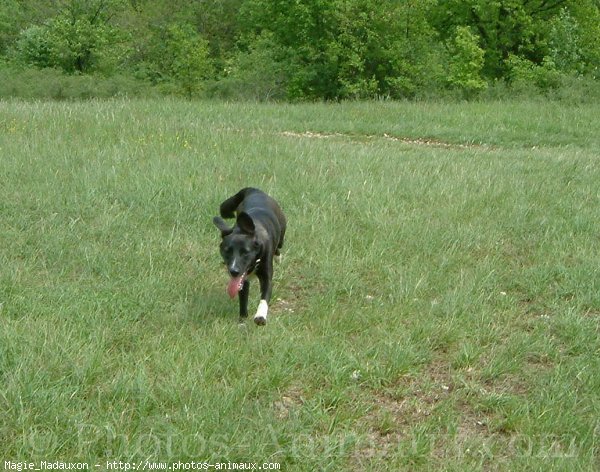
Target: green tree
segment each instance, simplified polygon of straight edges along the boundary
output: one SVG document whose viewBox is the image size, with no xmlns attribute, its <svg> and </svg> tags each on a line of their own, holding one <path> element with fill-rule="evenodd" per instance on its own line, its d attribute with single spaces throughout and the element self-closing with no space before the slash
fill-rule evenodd
<svg viewBox="0 0 600 472">
<path fill-rule="evenodd" d="M 600 79 L 600 2 L 597 0 L 572 0 L 569 4 L 568 11 L 578 26 L 577 37 L 577 41 L 583 65 L 583 72 L 591 75 L 597 79 Z"/>
<path fill-rule="evenodd" d="M 412 95 L 420 85 L 422 77 L 427 75 L 434 81 L 438 74 L 433 72 L 437 62 L 430 45 L 434 42 L 433 31 L 427 22 L 427 15 L 434 2 L 408 0 L 403 2 L 366 0 L 338 0 L 335 4 L 335 32 L 331 46 L 337 66 L 337 77 L 340 97 L 361 98 L 382 95 L 397 98 Z"/>
<path fill-rule="evenodd" d="M 20 3 L 16 0 L 3 0 L 0 4 L 0 55 L 4 55 L 7 51 L 9 47 L 17 38 L 21 27 L 24 20 L 23 13 Z"/>
<path fill-rule="evenodd" d="M 200 34 L 209 40 L 210 54 L 213 61 L 218 68 L 220 72 L 225 72 L 224 67 L 230 57 L 234 52 L 240 29 L 238 18 L 238 13 L 244 0 L 204 0 L 201 2 L 193 2 L 194 11 L 190 17 L 193 18 L 193 22 Z"/>
<path fill-rule="evenodd" d="M 572 17 L 567 9 L 563 8 L 557 17 L 552 20 L 549 37 L 549 57 L 559 71 L 569 74 L 580 74 L 583 70 L 582 52 L 580 48 L 580 37 L 579 26 L 576 20 Z"/>
<path fill-rule="evenodd" d="M 468 96 L 473 94 L 486 88 L 487 84 L 481 76 L 481 72 L 484 64 L 484 50 L 478 46 L 479 37 L 472 33 L 468 27 L 460 26 L 456 28 L 456 34 L 449 43 L 450 60 L 448 74 L 448 81 L 452 86 L 461 90 Z"/>
<path fill-rule="evenodd" d="M 440 3 L 432 10 L 431 20 L 443 40 L 449 40 L 457 26 L 469 26 L 480 37 L 480 46 L 485 52 L 482 73 L 487 78 L 500 78 L 506 76 L 509 68 L 506 62 L 509 56 L 518 55 L 540 64 L 547 53 L 547 43 L 546 38 L 549 20 L 556 16 L 562 7 L 567 4 L 566 0 L 448 0 Z"/>
<path fill-rule="evenodd" d="M 177 92 L 181 93 L 190 98 L 200 93 L 206 80 L 213 75 L 213 67 L 209 55 L 209 46 L 207 41 L 201 37 L 193 26 L 189 24 L 171 24 L 158 30 L 150 42 L 149 50 L 146 61 L 147 72 L 151 80 L 156 83 L 165 85 L 174 84 Z"/>
<path fill-rule="evenodd" d="M 15 57 L 19 62 L 39 67 L 57 67 L 68 73 L 86 73 L 101 70 L 106 71 L 113 67 L 119 58 L 121 42 L 124 36 L 116 27 L 110 24 L 110 18 L 121 3 L 116 0 L 78 0 L 73 0 L 65 3 L 59 14 L 50 18 L 43 25 L 34 25 L 22 31 L 15 45 Z"/>
<path fill-rule="evenodd" d="M 287 85 L 289 81 L 285 52 L 275 40 L 270 32 L 265 31 L 257 37 L 250 40 L 248 45 L 243 50 L 239 50 L 231 58 L 224 68 L 224 72 L 220 79 L 216 88 L 216 93 L 227 98 L 249 99 L 257 101 L 286 99 L 287 93 Z"/>
<path fill-rule="evenodd" d="M 390 55 L 385 45 L 381 40 L 381 34 L 385 20 L 373 6 L 373 2 L 367 1 L 343 0 L 336 2 L 334 11 L 335 29 L 327 49 L 327 57 L 335 67 L 336 76 L 334 77 L 338 98 L 366 98 L 376 96 L 380 90 L 381 81 L 387 73 L 385 65 L 389 62 Z M 394 37 L 394 31 L 390 29 L 388 33 L 390 37 Z"/>
<path fill-rule="evenodd" d="M 354 0 L 300 0 L 293 2 L 265 0 L 248 0 L 243 6 L 241 13 L 242 35 L 241 48 L 248 48 L 251 41 L 265 32 L 269 33 L 281 52 L 280 57 L 285 66 L 288 79 L 287 89 L 289 98 L 329 99 L 373 97 L 379 95 L 398 97 L 412 94 L 427 75 L 426 70 L 433 71 L 432 60 L 437 58 L 431 46 L 434 32 L 427 22 L 427 14 L 434 1 Z"/>
<path fill-rule="evenodd" d="M 335 79 L 336 75 L 335 65 L 331 63 L 327 55 L 328 43 L 332 40 L 334 32 L 332 23 L 333 0 L 300 0 L 292 2 L 280 0 L 247 0 L 242 6 L 240 13 L 241 36 L 237 46 L 243 51 L 249 49 L 252 41 L 266 33 L 270 34 L 272 39 L 281 53 L 281 59 L 288 74 L 289 81 L 286 86 L 288 98 L 320 98 L 331 99 L 336 97 Z"/>
</svg>

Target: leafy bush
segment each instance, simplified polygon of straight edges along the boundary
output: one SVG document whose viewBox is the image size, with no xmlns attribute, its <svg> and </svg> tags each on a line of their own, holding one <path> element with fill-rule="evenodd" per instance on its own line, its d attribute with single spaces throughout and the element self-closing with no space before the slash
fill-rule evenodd
<svg viewBox="0 0 600 472">
<path fill-rule="evenodd" d="M 561 79 L 561 74 L 557 69 L 555 64 L 549 57 L 545 57 L 541 65 L 536 64 L 529 60 L 518 56 L 510 56 L 507 61 L 510 70 L 509 79 L 511 84 L 514 89 L 529 89 L 533 87 L 545 91 L 556 88 L 560 85 Z"/>
<path fill-rule="evenodd" d="M 95 98 L 108 98 L 118 96 L 144 96 L 155 95 L 159 92 L 154 90 L 148 84 L 135 79 L 133 77 L 119 74 L 107 77 L 100 75 L 70 75 L 58 69 L 52 68 L 41 69 L 5 66 L 0 68 L 0 98 L 14 97 L 28 99 L 54 99 L 59 100 Z"/>
<path fill-rule="evenodd" d="M 14 59 L 23 64 L 44 68 L 52 67 L 53 57 L 52 46 L 49 34 L 48 35 L 47 27 L 34 25 L 21 32 L 15 48 Z"/>
</svg>

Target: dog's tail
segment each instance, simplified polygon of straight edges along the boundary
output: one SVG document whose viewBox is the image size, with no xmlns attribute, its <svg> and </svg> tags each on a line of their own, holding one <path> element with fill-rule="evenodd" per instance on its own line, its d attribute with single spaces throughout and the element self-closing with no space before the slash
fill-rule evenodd
<svg viewBox="0 0 600 472">
<path fill-rule="evenodd" d="M 248 193 L 258 191 L 257 189 L 249 187 L 244 188 L 234 195 L 223 202 L 220 206 L 220 211 L 221 217 L 226 218 L 235 218 L 235 211 L 244 199 Z"/>
</svg>

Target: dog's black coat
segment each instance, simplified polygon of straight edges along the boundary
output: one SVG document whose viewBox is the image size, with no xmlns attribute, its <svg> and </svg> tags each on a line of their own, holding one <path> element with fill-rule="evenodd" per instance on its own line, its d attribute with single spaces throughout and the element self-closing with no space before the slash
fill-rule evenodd
<svg viewBox="0 0 600 472">
<path fill-rule="evenodd" d="M 220 206 L 220 217 L 214 217 L 213 222 L 221 232 L 220 252 L 229 272 L 232 277 L 244 276 L 243 284 L 239 292 L 239 309 L 240 317 L 245 318 L 248 313 L 248 304 L 249 284 L 248 275 L 255 274 L 259 280 L 261 296 L 261 300 L 270 301 L 272 291 L 273 261 L 274 256 L 278 254 L 283 244 L 286 228 L 286 218 L 277 202 L 259 189 L 253 188 L 245 188 L 223 202 Z M 230 228 L 222 218 L 233 218 L 236 217 L 236 224 Z"/>
</svg>

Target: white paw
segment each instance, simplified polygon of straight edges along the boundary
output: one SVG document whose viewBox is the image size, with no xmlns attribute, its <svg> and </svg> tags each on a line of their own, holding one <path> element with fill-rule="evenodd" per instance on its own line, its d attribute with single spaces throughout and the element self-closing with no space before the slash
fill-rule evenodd
<svg viewBox="0 0 600 472">
<path fill-rule="evenodd" d="M 258 325 L 262 326 L 266 324 L 267 320 L 268 309 L 268 305 L 266 300 L 261 300 L 258 307 L 257 311 L 254 317 L 254 322 Z"/>
</svg>

